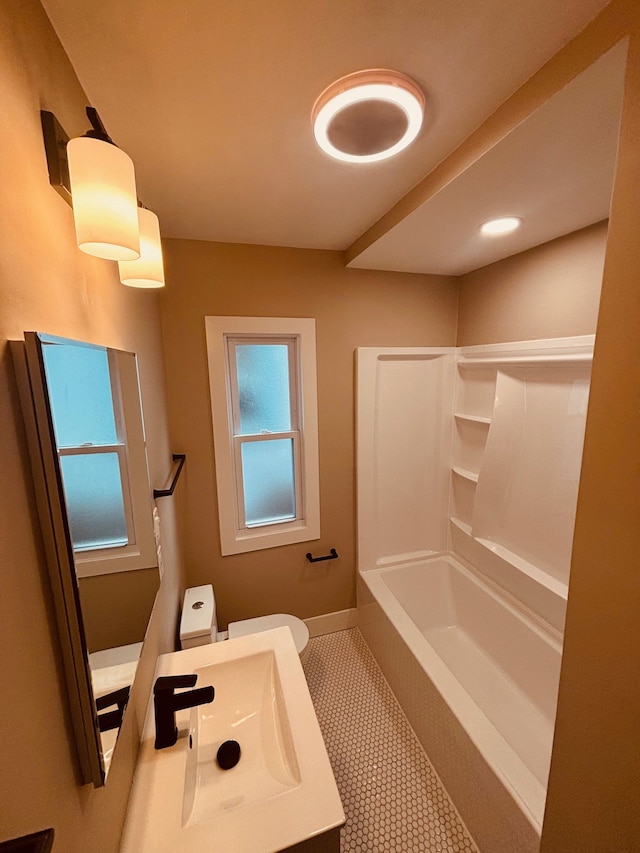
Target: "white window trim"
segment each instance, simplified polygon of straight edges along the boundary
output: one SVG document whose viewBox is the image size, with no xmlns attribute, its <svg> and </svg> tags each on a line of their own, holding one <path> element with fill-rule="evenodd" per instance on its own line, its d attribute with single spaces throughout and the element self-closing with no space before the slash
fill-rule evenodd
<svg viewBox="0 0 640 853">
<path fill-rule="evenodd" d="M 315 320 L 311 318 L 205 317 L 217 485 L 218 507 L 222 555 L 242 553 L 316 539 L 320 538 L 320 515 Z M 227 364 L 227 340 L 229 336 L 265 337 L 297 337 L 299 371 L 298 378 L 302 407 L 299 417 L 300 438 L 299 445 L 302 473 L 301 495 L 303 511 L 302 517 L 294 521 L 249 528 L 240 528 L 237 509 L 239 497 L 237 493 L 234 463 L 235 445 L 232 426 L 231 392 Z"/>
</svg>

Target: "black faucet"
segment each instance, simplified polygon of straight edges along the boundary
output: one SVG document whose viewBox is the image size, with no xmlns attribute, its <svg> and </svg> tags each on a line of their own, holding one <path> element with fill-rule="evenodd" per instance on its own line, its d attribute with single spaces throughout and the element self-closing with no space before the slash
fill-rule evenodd
<svg viewBox="0 0 640 853">
<path fill-rule="evenodd" d="M 181 710 L 212 702 L 215 694 L 213 686 L 208 686 L 175 694 L 174 689 L 193 687 L 196 683 L 198 675 L 194 674 L 174 676 L 162 676 L 157 678 L 154 687 L 154 704 L 156 728 L 155 748 L 160 749 L 174 745 L 177 740 L 178 732 L 175 721 L 175 712 Z"/>
<path fill-rule="evenodd" d="M 99 697 L 95 702 L 97 711 L 103 711 L 105 712 L 97 715 L 99 731 L 103 732 L 118 728 L 122 723 L 124 712 L 129 698 L 130 686 L 126 686 L 117 690 Z M 110 711 L 104 710 L 113 705 L 117 705 L 117 709 Z"/>
</svg>

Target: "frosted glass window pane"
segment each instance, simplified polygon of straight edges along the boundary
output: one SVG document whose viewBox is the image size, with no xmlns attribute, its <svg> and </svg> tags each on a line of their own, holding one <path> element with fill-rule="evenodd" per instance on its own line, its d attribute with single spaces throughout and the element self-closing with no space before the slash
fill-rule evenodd
<svg viewBox="0 0 640 853">
<path fill-rule="evenodd" d="M 117 443 L 107 352 L 105 349 L 45 343 L 43 347 L 44 361 L 56 437 L 58 447 L 77 446 L 88 443 L 96 445 Z"/>
<path fill-rule="evenodd" d="M 293 454 L 293 439 L 275 439 L 272 440 L 243 443 L 241 449 L 246 524 L 250 525 L 257 524 L 265 524 L 295 518 L 296 514 Z"/>
<path fill-rule="evenodd" d="M 289 431 L 291 427 L 290 394 L 289 385 L 289 347 L 285 344 L 242 344 L 235 347 L 239 398 L 240 422 L 239 435 L 258 434 L 264 431 L 275 432 Z"/>
<path fill-rule="evenodd" d="M 74 549 L 80 550 L 121 545 L 126 545 L 128 541 L 118 454 L 111 452 L 66 456 L 60 458 L 69 521 Z"/>
</svg>

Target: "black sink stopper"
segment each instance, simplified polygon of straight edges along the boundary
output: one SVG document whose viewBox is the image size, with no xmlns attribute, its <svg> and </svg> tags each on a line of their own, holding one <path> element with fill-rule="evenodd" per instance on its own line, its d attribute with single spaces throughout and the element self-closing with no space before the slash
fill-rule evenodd
<svg viewBox="0 0 640 853">
<path fill-rule="evenodd" d="M 240 759 L 241 751 L 239 743 L 234 740 L 227 740 L 221 744 L 217 752 L 216 759 L 220 768 L 224 770 L 228 770 L 236 766 Z"/>
</svg>

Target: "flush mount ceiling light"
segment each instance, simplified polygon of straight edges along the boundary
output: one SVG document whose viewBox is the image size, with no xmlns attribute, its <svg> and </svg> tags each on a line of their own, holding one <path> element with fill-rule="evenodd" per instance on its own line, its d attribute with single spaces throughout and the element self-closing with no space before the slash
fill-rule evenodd
<svg viewBox="0 0 640 853">
<path fill-rule="evenodd" d="M 508 216 L 492 219 L 487 221 L 480 226 L 480 230 L 483 235 L 490 236 L 495 236 L 504 235 L 513 232 L 521 226 L 522 222 L 521 218 L 513 216 Z"/>
<path fill-rule="evenodd" d="M 318 145 L 329 155 L 344 162 L 361 163 L 374 162 L 391 157 L 403 150 L 415 139 L 421 128 L 424 111 L 424 96 L 418 85 L 409 77 L 398 72 L 384 69 L 371 69 L 356 72 L 343 77 L 324 90 L 317 100 L 312 111 L 313 132 Z"/>
</svg>

